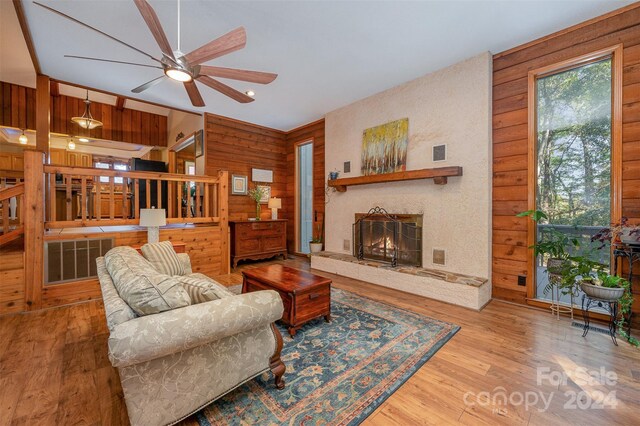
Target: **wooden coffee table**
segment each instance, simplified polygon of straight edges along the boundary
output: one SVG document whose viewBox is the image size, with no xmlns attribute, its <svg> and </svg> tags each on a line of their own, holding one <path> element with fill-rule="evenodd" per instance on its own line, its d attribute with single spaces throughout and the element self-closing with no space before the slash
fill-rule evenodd
<svg viewBox="0 0 640 426">
<path fill-rule="evenodd" d="M 317 275 L 278 264 L 244 270 L 242 293 L 264 290 L 276 290 L 280 295 L 284 305 L 284 311 L 282 320 L 288 327 L 289 334 L 294 337 L 298 329 L 304 324 L 313 319 L 324 316 L 325 321 L 329 322 L 331 318 L 331 299 L 330 294 L 331 280 Z"/>
</svg>

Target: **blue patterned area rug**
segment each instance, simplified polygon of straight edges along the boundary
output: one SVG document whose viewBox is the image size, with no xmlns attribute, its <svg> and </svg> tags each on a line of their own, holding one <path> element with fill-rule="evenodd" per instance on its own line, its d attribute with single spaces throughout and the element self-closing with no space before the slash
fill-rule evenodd
<svg viewBox="0 0 640 426">
<path fill-rule="evenodd" d="M 284 327 L 280 327 L 284 342 L 282 358 L 286 366 L 285 389 L 276 390 L 271 373 L 266 373 L 247 383 L 211 404 L 196 415 L 201 426 L 220 425 L 358 425 L 395 391 L 459 330 L 458 326 L 437 320 L 337 289 L 332 289 L 332 323 L 327 323 L 322 319 L 312 321 L 299 330 L 294 339 L 290 338 Z"/>
</svg>

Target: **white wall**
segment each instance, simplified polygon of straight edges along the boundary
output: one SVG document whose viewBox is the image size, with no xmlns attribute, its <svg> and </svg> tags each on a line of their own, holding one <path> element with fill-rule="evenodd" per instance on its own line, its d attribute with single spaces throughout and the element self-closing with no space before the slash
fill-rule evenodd
<svg viewBox="0 0 640 426">
<path fill-rule="evenodd" d="M 201 115 L 191 114 L 175 110 L 171 110 L 168 115 L 167 123 L 168 129 L 168 146 L 170 147 L 175 144 L 177 135 L 182 132 L 185 137 L 198 130 L 204 129 L 204 117 Z"/>
<path fill-rule="evenodd" d="M 341 177 L 360 176 L 362 132 L 368 128 L 405 117 L 409 117 L 409 144 L 407 158 L 407 170 L 447 166 L 462 166 L 464 176 L 449 179 L 448 185 L 435 185 L 431 179 L 349 187 L 346 193 L 332 193 L 327 205 L 326 250 L 337 252 L 351 252 L 343 249 L 343 239 L 352 240 L 352 226 L 355 213 L 366 212 L 377 204 L 392 213 L 424 213 L 423 236 L 423 266 L 484 277 L 490 277 L 491 198 L 491 54 L 487 52 L 475 57 L 364 99 L 326 114 L 326 171 L 343 170 L 343 161 L 351 161 L 351 173 L 341 173 Z M 440 144 L 448 144 L 448 161 L 431 162 L 431 146 Z M 446 249 L 447 263 L 444 267 L 432 264 L 432 248 Z"/>
<path fill-rule="evenodd" d="M 181 112 L 182 111 L 171 110 L 168 116 L 167 124 L 168 126 L 168 144 L 170 148 L 174 143 L 175 145 L 177 135 L 182 132 L 185 137 L 195 132 L 204 128 L 204 118 L 202 115 L 198 115 Z M 196 175 L 203 175 L 206 173 L 205 166 L 205 155 L 196 158 Z"/>
</svg>

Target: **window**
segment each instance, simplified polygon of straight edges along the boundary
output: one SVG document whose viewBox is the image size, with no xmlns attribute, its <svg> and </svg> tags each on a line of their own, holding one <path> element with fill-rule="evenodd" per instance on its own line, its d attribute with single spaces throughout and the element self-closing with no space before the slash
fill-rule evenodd
<svg viewBox="0 0 640 426">
<path fill-rule="evenodd" d="M 613 69 L 616 65 L 615 48 L 607 52 L 577 60 L 571 65 L 537 74 L 534 81 L 535 98 L 535 130 L 532 135 L 535 146 L 535 205 L 530 207 L 545 211 L 549 217 L 548 223 L 536 225 L 532 233 L 538 241 L 553 227 L 579 242 L 580 248 L 568 247 L 568 251 L 577 254 L 590 256 L 593 260 L 606 264 L 610 264 L 610 253 L 606 250 L 596 250 L 597 244 L 591 243 L 590 238 L 600 229 L 607 226 L 620 215 L 616 208 L 617 203 L 616 178 L 612 173 L 617 150 L 614 139 L 614 119 L 615 84 Z M 545 271 L 547 259 L 538 258 L 534 262 L 535 287 L 532 294 L 535 298 L 548 300 L 553 297 L 548 287 L 548 275 Z M 569 295 L 559 297 L 561 302 L 570 303 Z"/>
<path fill-rule="evenodd" d="M 297 192 L 296 196 L 297 200 L 297 241 L 297 250 L 301 253 L 310 253 L 309 243 L 313 238 L 313 142 L 309 142 L 297 145 L 296 152 L 296 166 Z"/>
<path fill-rule="evenodd" d="M 95 162 L 94 165 L 95 168 L 104 169 L 112 169 L 118 171 L 128 171 L 129 167 L 127 163 L 119 161 L 109 160 L 101 160 Z M 98 180 L 102 183 L 110 183 L 110 178 L 106 176 L 100 176 Z M 123 177 L 114 177 L 114 183 L 119 184 L 123 183 Z"/>
</svg>

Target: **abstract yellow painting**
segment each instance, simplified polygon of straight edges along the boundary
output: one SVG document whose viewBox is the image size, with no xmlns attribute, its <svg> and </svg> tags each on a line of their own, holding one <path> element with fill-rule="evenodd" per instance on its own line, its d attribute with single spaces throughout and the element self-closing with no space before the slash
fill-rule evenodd
<svg viewBox="0 0 640 426">
<path fill-rule="evenodd" d="M 396 172 L 406 170 L 406 160 L 408 140 L 408 117 L 364 130 L 363 135 L 362 156 L 361 171 L 363 176 Z"/>
</svg>

